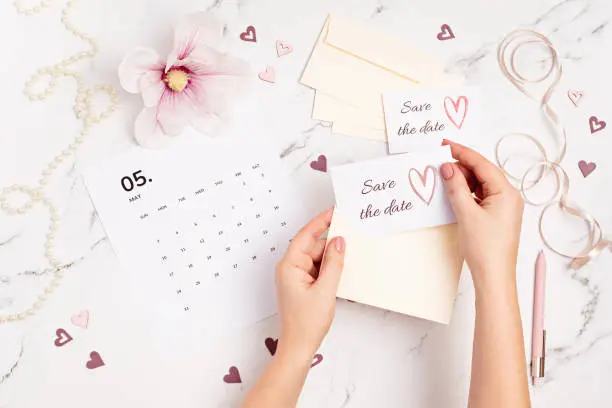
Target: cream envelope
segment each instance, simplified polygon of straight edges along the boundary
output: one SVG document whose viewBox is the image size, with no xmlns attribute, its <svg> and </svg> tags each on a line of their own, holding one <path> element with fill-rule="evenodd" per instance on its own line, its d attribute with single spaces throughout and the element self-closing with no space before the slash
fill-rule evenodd
<svg viewBox="0 0 612 408">
<path fill-rule="evenodd" d="M 353 225 L 346 216 L 336 209 L 333 218 L 328 237 L 343 236 L 346 241 L 346 251 L 345 262 L 338 292 L 339 297 L 393 311 L 445 324 L 449 323 L 452 312 L 463 262 L 459 249 L 457 224 L 453 224 L 385 236 L 371 235 Z"/>
<path fill-rule="evenodd" d="M 350 123 L 356 126 L 360 126 L 374 130 L 385 131 L 385 119 L 384 115 L 367 111 L 358 107 L 341 101 L 329 95 L 316 91 L 314 99 L 312 115 L 312 119 L 333 122 L 341 122 Z"/>
<path fill-rule="evenodd" d="M 338 134 L 359 137 L 375 141 L 387 142 L 386 134 L 386 130 L 381 130 L 369 128 L 359 124 L 344 122 L 334 121 L 332 127 L 332 131 L 334 134 Z"/>
<path fill-rule="evenodd" d="M 381 101 L 381 94 L 388 91 L 399 91 L 421 83 L 451 86 L 458 82 L 457 78 L 444 75 L 442 66 L 436 58 L 405 43 L 334 15 L 328 17 L 302 76 L 301 83 L 345 102 L 366 110 L 384 119 Z"/>
</svg>

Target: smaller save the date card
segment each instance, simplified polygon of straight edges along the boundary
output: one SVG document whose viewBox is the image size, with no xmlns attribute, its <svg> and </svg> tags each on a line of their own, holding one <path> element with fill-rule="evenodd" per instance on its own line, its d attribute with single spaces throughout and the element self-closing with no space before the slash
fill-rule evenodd
<svg viewBox="0 0 612 408">
<path fill-rule="evenodd" d="M 385 234 L 409 231 L 454 223 L 455 219 L 439 173 L 439 165 L 453 160 L 448 145 L 411 154 L 397 155 L 333 168 L 331 172 L 336 198 L 336 205 L 352 223 L 368 233 Z"/>
<path fill-rule="evenodd" d="M 443 138 L 467 144 L 480 132 L 480 122 L 482 115 L 477 112 L 482 111 L 482 99 L 478 88 L 466 86 L 465 87 L 439 88 L 416 87 L 408 91 L 383 93 L 383 100 L 389 153 L 398 153 L 411 152 L 440 145 Z"/>
</svg>

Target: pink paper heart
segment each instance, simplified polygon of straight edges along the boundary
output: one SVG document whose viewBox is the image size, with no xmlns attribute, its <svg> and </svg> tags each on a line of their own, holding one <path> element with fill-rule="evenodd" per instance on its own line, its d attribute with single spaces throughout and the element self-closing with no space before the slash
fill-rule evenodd
<svg viewBox="0 0 612 408">
<path fill-rule="evenodd" d="M 583 96 L 583 91 L 579 90 L 572 90 L 572 89 L 568 91 L 568 96 L 572 103 L 577 107 L 579 103 Z"/>
<path fill-rule="evenodd" d="M 91 369 L 95 369 L 105 365 L 105 364 L 101 357 L 99 353 L 93 350 L 90 354 L 90 359 L 86 364 L 86 368 Z"/>
<path fill-rule="evenodd" d="M 437 36 L 438 40 L 443 41 L 452 39 L 456 38 L 452 30 L 448 24 L 443 24 L 441 27 L 441 31 Z"/>
<path fill-rule="evenodd" d="M 86 329 L 88 327 L 89 317 L 89 312 L 86 310 L 84 310 L 73 316 L 71 318 L 71 322 L 75 325 Z"/>
<path fill-rule="evenodd" d="M 280 57 L 285 56 L 293 52 L 293 46 L 289 43 L 285 41 L 280 40 L 276 40 L 276 49 L 278 57 Z"/>
<path fill-rule="evenodd" d="M 223 379 L 224 382 L 229 384 L 230 383 L 242 383 L 241 378 L 238 370 L 237 367 L 233 366 L 229 368 L 229 373 L 224 376 Z"/>
<path fill-rule="evenodd" d="M 274 68 L 270 66 L 268 66 L 265 71 L 260 72 L 258 76 L 263 81 L 270 83 L 275 83 L 276 81 L 276 77 Z"/>
<path fill-rule="evenodd" d="M 591 162 L 587 163 L 586 161 L 582 160 L 578 162 L 578 166 L 582 174 L 585 178 L 591 174 L 596 168 L 597 166 L 595 163 Z"/>
<path fill-rule="evenodd" d="M 246 42 L 257 42 L 256 29 L 252 26 L 247 26 L 246 31 L 241 33 L 240 35 L 240 39 Z"/>
<path fill-rule="evenodd" d="M 268 350 L 272 356 L 274 356 L 276 352 L 278 344 L 278 339 L 268 338 L 265 339 L 265 344 Z"/>
<path fill-rule="evenodd" d="M 590 129 L 591 133 L 592 134 L 596 133 L 606 128 L 607 124 L 605 121 L 601 120 L 601 121 L 595 116 L 591 116 L 589 120 Z"/>
<path fill-rule="evenodd" d="M 437 184 L 437 173 L 434 167 L 430 165 L 426 167 L 423 174 L 414 168 L 410 168 L 408 177 L 411 187 L 415 193 L 423 202 L 429 206 L 434 196 Z M 427 184 L 428 176 L 430 172 L 433 174 L 433 182 Z M 415 175 L 419 177 L 419 179 L 415 181 L 414 178 Z"/>
<path fill-rule="evenodd" d="M 310 163 L 310 167 L 314 170 L 320 171 L 323 172 L 327 172 L 327 159 L 325 155 L 319 155 L 318 159 L 317 160 Z"/>
<path fill-rule="evenodd" d="M 466 118 L 468 113 L 469 101 L 466 96 L 459 96 L 455 102 L 451 97 L 447 96 L 444 100 L 444 108 L 447 116 L 452 123 L 460 130 Z"/>
<path fill-rule="evenodd" d="M 313 359 L 313 361 L 311 365 L 311 368 L 314 367 L 322 362 L 323 358 L 324 357 L 320 354 L 316 354 Z"/>
<path fill-rule="evenodd" d="M 62 328 L 58 328 L 56 331 L 56 336 L 57 336 L 54 342 L 54 343 L 57 347 L 61 347 L 72 341 L 74 339 L 67 332 L 67 331 Z"/>
</svg>

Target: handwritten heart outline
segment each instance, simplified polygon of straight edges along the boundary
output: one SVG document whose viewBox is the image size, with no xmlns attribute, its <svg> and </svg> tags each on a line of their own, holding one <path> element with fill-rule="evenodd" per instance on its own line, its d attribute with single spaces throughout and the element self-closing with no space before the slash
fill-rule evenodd
<svg viewBox="0 0 612 408">
<path fill-rule="evenodd" d="M 451 28 L 448 24 L 444 24 L 440 27 L 441 31 L 437 36 L 438 40 L 443 41 L 449 40 L 455 38 L 455 35 Z"/>
<path fill-rule="evenodd" d="M 257 42 L 257 39 L 256 30 L 254 26 L 251 25 L 246 28 L 246 31 L 241 33 L 239 38 L 243 41 L 248 42 Z"/>
<path fill-rule="evenodd" d="M 322 362 L 323 360 L 323 356 L 320 354 L 315 354 L 313 358 L 313 363 L 312 361 L 311 368 L 312 368 L 316 366 Z"/>
<path fill-rule="evenodd" d="M 73 338 L 66 330 L 62 328 L 58 328 L 56 331 L 56 338 L 54 342 L 55 346 L 60 347 L 61 347 L 67 344 L 73 340 Z"/>
<path fill-rule="evenodd" d="M 430 166 L 425 167 L 423 174 L 416 169 L 412 167 L 409 171 L 408 178 L 412 189 L 419 198 L 428 206 L 430 205 L 435 193 L 437 185 L 437 172 L 434 166 L 428 165 Z M 417 174 L 424 188 L 428 187 L 427 186 L 427 176 L 430 169 L 433 174 L 434 181 L 431 189 L 431 193 L 429 194 L 429 198 L 425 198 L 425 196 L 416 188 L 412 178 L 413 172 Z"/>
<path fill-rule="evenodd" d="M 459 129 L 461 129 L 466 119 L 468 113 L 469 105 L 469 99 L 465 96 L 459 96 L 455 102 L 450 96 L 446 96 L 444 100 L 444 106 L 445 112 L 450 121 Z M 464 106 L 463 114 L 461 118 L 460 123 L 457 123 L 455 119 L 453 114 L 449 110 L 449 101 L 454 111 L 457 115 L 461 115 L 459 111 L 461 106 Z"/>
</svg>

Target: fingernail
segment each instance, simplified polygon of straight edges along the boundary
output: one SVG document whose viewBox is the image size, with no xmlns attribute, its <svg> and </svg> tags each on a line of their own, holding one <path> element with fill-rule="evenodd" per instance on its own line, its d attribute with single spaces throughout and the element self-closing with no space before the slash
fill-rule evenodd
<svg viewBox="0 0 612 408">
<path fill-rule="evenodd" d="M 454 169 L 452 164 L 448 163 L 444 163 L 440 168 L 440 172 L 442 176 L 445 180 L 449 180 L 453 176 L 454 172 Z"/>
<path fill-rule="evenodd" d="M 345 241 L 343 237 L 335 237 L 334 240 L 334 245 L 335 249 L 339 252 L 344 252 L 345 248 Z"/>
<path fill-rule="evenodd" d="M 452 143 L 451 141 L 447 139 L 443 139 L 442 142 L 442 146 L 450 145 Z"/>
</svg>

